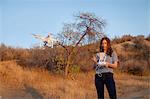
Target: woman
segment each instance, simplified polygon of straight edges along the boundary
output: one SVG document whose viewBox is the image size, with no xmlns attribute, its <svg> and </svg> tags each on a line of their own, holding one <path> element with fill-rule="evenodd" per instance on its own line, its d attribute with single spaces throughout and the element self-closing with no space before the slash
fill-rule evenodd
<svg viewBox="0 0 150 99">
<path fill-rule="evenodd" d="M 97 92 L 98 98 L 99 99 L 104 99 L 104 84 L 105 84 L 109 94 L 109 96 L 111 99 L 115 99 L 117 98 L 116 93 L 116 89 L 115 82 L 113 76 L 113 69 L 116 68 L 117 68 L 118 62 L 118 58 L 116 53 L 112 50 L 111 46 L 110 42 L 111 43 L 109 38 L 105 37 L 103 38 L 102 39 L 100 43 L 100 52 L 96 54 L 97 55 L 92 58 L 93 62 L 94 60 L 95 71 L 96 69 L 95 80 L 95 84 Z"/>
</svg>

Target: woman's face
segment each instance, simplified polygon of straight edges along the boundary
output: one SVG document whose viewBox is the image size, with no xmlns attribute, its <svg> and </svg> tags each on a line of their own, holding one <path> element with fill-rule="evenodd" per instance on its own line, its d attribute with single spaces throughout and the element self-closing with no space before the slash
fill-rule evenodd
<svg viewBox="0 0 150 99">
<path fill-rule="evenodd" d="M 105 39 L 102 41 L 102 45 L 105 51 L 106 49 L 107 51 L 107 45 L 108 45 L 106 40 Z"/>
</svg>

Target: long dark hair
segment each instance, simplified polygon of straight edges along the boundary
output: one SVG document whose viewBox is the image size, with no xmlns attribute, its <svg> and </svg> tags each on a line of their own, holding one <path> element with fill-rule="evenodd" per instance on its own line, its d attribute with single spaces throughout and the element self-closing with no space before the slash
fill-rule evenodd
<svg viewBox="0 0 150 99">
<path fill-rule="evenodd" d="M 107 37 L 103 37 L 100 42 L 100 52 L 104 52 L 104 49 L 102 45 L 103 40 L 106 40 L 107 42 L 107 48 L 108 46 L 106 54 L 110 56 L 111 58 L 113 51 L 111 47 L 111 42 L 109 38 Z"/>
</svg>

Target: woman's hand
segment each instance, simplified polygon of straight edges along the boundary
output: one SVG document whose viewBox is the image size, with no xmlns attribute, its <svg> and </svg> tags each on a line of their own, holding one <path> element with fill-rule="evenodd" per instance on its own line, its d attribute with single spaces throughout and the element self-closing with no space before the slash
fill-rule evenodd
<svg viewBox="0 0 150 99">
<path fill-rule="evenodd" d="M 113 64 L 106 62 L 106 66 L 105 64 L 106 67 L 117 68 L 118 64 L 119 63 L 115 62 Z"/>
<path fill-rule="evenodd" d="M 105 68 L 106 66 L 108 68 L 110 64 L 111 63 L 106 62 Z"/>
<path fill-rule="evenodd" d="M 97 63 L 97 60 L 95 56 L 94 56 L 90 59 L 94 62 Z"/>
</svg>

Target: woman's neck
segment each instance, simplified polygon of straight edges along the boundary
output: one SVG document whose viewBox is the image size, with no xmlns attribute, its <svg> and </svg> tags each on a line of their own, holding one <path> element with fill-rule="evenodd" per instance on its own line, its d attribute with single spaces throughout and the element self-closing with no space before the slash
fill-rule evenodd
<svg viewBox="0 0 150 99">
<path fill-rule="evenodd" d="M 107 50 L 104 50 L 104 53 L 107 53 Z"/>
</svg>

